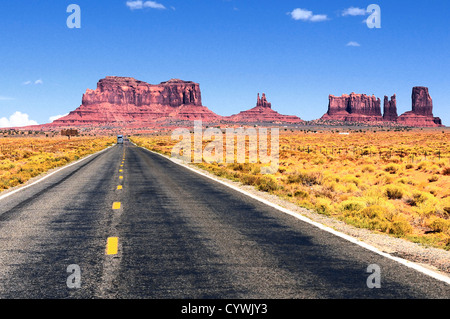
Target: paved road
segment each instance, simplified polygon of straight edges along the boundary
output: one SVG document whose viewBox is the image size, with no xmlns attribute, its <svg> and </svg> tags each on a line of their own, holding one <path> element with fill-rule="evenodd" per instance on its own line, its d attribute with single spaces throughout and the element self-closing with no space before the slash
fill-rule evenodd
<svg viewBox="0 0 450 319">
<path fill-rule="evenodd" d="M 0 298 L 187 298 L 191 299 L 222 298 L 270 299 L 315 298 L 450 298 L 450 286 L 276 210 L 225 186 L 190 171 L 160 156 L 129 144 L 115 146 L 61 171 L 39 183 L 0 200 Z M 368 266 L 374 264 L 380 266 L 381 288 L 367 288 Z M 106 247 L 109 237 L 118 238 L 117 248 L 113 245 Z M 79 272 L 69 267 L 77 264 Z"/>
</svg>

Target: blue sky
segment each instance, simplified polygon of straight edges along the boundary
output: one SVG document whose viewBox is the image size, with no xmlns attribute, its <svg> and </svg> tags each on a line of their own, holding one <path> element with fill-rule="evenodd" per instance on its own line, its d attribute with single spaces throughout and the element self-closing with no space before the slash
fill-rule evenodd
<svg viewBox="0 0 450 319">
<path fill-rule="evenodd" d="M 229 0 L 159 0 L 155 1 L 99 0 L 42 1 L 22 0 L 3 0 L 0 4 L 0 127 L 13 121 L 33 121 L 40 124 L 49 122 L 50 117 L 65 114 L 79 106 L 86 88 L 95 89 L 98 80 L 108 75 L 129 76 L 154 84 L 174 78 L 198 82 L 202 91 L 203 104 L 219 115 L 231 115 L 255 106 L 257 93 L 265 92 L 274 109 L 283 114 L 296 115 L 306 120 L 317 119 L 327 112 L 328 94 L 340 95 L 353 92 L 371 94 L 381 98 L 397 94 L 398 112 L 402 113 L 411 109 L 411 91 L 413 86 L 428 86 L 433 99 L 435 116 L 441 116 L 445 125 L 450 125 L 450 27 L 449 22 L 450 0 L 420 1 L 361 1 L 313 0 L 309 1 Z M 381 7 L 381 29 L 371 29 L 362 21 L 368 17 L 362 13 L 373 2 Z M 68 28 L 66 22 L 70 14 L 65 11 L 70 4 L 78 4 L 81 10 L 81 28 Z"/>
</svg>

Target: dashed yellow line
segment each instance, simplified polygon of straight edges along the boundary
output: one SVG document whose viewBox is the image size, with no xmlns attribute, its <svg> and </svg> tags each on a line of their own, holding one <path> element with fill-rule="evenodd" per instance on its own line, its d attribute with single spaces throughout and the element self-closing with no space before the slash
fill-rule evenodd
<svg viewBox="0 0 450 319">
<path fill-rule="evenodd" d="M 121 202 L 114 202 L 112 208 L 113 210 L 117 210 L 121 208 Z"/>
<path fill-rule="evenodd" d="M 106 250 L 106 254 L 109 255 L 116 255 L 118 252 L 118 237 L 109 237 L 107 240 Z"/>
<path fill-rule="evenodd" d="M 109 255 L 116 255 L 118 252 L 118 237 L 108 237 L 107 239 L 106 250 L 106 254 Z M 114 202 L 112 206 L 113 211 L 114 210 L 119 210 L 121 207 L 121 202 Z M 125 160 L 125 154 L 123 154 L 123 159 L 121 164 L 120 167 L 121 167 L 125 166 L 123 165 Z M 117 189 L 118 190 L 122 190 L 123 186 L 118 184 Z M 119 180 L 123 180 L 123 176 L 119 176 Z M 120 169 L 119 172 L 123 172 L 123 169 Z"/>
</svg>

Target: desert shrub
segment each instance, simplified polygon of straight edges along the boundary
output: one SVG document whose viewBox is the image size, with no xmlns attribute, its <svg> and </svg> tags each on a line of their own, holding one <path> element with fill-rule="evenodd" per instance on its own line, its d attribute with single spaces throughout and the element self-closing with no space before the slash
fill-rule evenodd
<svg viewBox="0 0 450 319">
<path fill-rule="evenodd" d="M 430 163 L 427 161 L 424 161 L 420 162 L 417 166 L 417 170 L 422 170 L 426 168 L 427 168 L 427 165 L 428 167 Z"/>
<path fill-rule="evenodd" d="M 433 182 L 435 182 L 439 180 L 439 177 L 436 175 L 432 175 L 434 176 L 429 177 L 428 180 L 430 183 Z"/>
<path fill-rule="evenodd" d="M 323 180 L 323 176 L 322 173 L 318 172 L 298 172 L 300 173 L 296 173 L 288 175 L 287 180 L 288 183 L 298 183 L 306 186 L 321 185 Z"/>
<path fill-rule="evenodd" d="M 367 165 L 363 167 L 362 172 L 366 173 L 365 172 L 373 173 L 375 170 L 374 166 L 370 165 Z"/>
<path fill-rule="evenodd" d="M 305 199 L 309 198 L 309 193 L 303 190 L 297 190 L 294 192 L 294 196 L 300 198 Z"/>
<path fill-rule="evenodd" d="M 262 191 L 269 192 L 274 191 L 278 189 L 278 185 L 276 181 L 272 178 L 268 176 L 264 176 L 260 178 L 256 181 L 256 183 L 257 189 Z"/>
<path fill-rule="evenodd" d="M 253 185 L 257 184 L 259 177 L 254 175 L 248 174 L 242 174 L 244 175 L 240 176 L 240 181 L 245 185 Z"/>
<path fill-rule="evenodd" d="M 415 207 L 414 205 L 412 211 L 419 215 L 422 224 L 426 224 L 428 218 L 434 216 L 439 212 L 440 208 L 436 201 L 432 199 L 428 199 L 423 202 L 418 204 Z M 429 194 L 428 194 L 431 198 L 433 196 Z"/>
<path fill-rule="evenodd" d="M 389 232 L 390 233 L 397 236 L 403 236 L 407 235 L 412 232 L 412 227 L 411 225 L 408 221 L 405 216 L 401 215 L 399 215 L 395 217 L 393 221 L 390 225 Z"/>
<path fill-rule="evenodd" d="M 443 207 L 443 212 L 444 210 L 445 214 L 450 215 L 450 207 Z"/>
<path fill-rule="evenodd" d="M 429 200 L 433 199 L 434 198 L 433 195 L 424 192 L 418 191 L 413 191 L 412 195 L 405 201 L 411 206 L 418 206 L 424 203 Z"/>
<path fill-rule="evenodd" d="M 360 182 L 360 181 L 357 177 L 350 175 L 346 175 L 343 180 L 346 183 L 352 183 L 356 185 L 357 186 L 359 186 Z"/>
<path fill-rule="evenodd" d="M 450 229 L 450 220 L 442 219 L 444 218 L 434 217 L 436 218 L 433 218 L 428 222 L 428 226 L 432 231 L 439 232 L 449 233 Z"/>
<path fill-rule="evenodd" d="M 388 212 L 386 208 L 378 205 L 375 205 L 364 208 L 358 213 L 363 217 L 373 219 L 375 218 L 384 219 Z"/>
<path fill-rule="evenodd" d="M 333 212 L 332 203 L 330 199 L 320 197 L 316 199 L 315 205 L 314 205 L 317 212 L 321 214 L 329 215 Z"/>
<path fill-rule="evenodd" d="M 440 172 L 440 167 L 438 165 L 434 165 L 430 167 L 430 168 L 426 171 L 433 174 L 439 174 Z"/>
<path fill-rule="evenodd" d="M 442 170 L 441 174 L 443 175 L 450 176 L 450 167 L 446 167 Z"/>
<path fill-rule="evenodd" d="M 384 191 L 385 197 L 386 195 L 388 199 L 396 200 L 394 199 L 400 199 L 402 198 L 404 194 L 403 189 L 398 186 L 392 185 L 387 185 Z"/>
<path fill-rule="evenodd" d="M 385 185 L 392 184 L 394 182 L 395 178 L 393 176 L 387 175 L 384 173 L 378 175 L 376 180 L 375 183 L 375 184 L 380 185 Z"/>
<path fill-rule="evenodd" d="M 365 207 L 359 210 L 356 209 L 362 207 L 353 203 L 346 207 L 349 208 L 353 208 L 352 210 L 348 210 L 344 215 L 343 219 L 348 223 L 360 228 L 364 228 L 372 230 L 376 230 L 386 232 L 390 229 L 390 222 L 386 217 L 388 213 L 387 209 L 384 207 L 376 205 Z"/>
<path fill-rule="evenodd" d="M 235 171 L 239 171 L 248 173 L 249 172 L 251 171 L 251 167 L 249 163 L 235 163 L 231 164 L 227 167 Z"/>
<path fill-rule="evenodd" d="M 345 190 L 345 192 L 350 193 L 355 193 L 359 191 L 359 189 L 355 184 L 351 183 L 350 184 L 346 184 L 344 188 Z"/>
<path fill-rule="evenodd" d="M 251 170 L 251 174 L 257 174 L 261 173 L 261 168 L 258 166 L 254 166 Z M 281 171 L 280 172 L 281 174 Z"/>
<path fill-rule="evenodd" d="M 349 212 L 359 211 L 365 208 L 366 206 L 366 204 L 360 200 L 353 199 L 349 199 L 344 201 L 339 205 L 340 210 L 345 212 L 345 211 Z"/>
<path fill-rule="evenodd" d="M 399 165 L 395 164 L 391 164 L 387 165 L 384 169 L 384 171 L 389 172 L 391 174 L 396 174 L 399 170 Z"/>
</svg>

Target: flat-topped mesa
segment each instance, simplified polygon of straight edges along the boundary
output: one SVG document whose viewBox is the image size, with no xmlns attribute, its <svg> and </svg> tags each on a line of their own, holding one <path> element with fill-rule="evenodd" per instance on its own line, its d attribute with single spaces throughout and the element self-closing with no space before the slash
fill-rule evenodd
<svg viewBox="0 0 450 319">
<path fill-rule="evenodd" d="M 55 121 L 50 124 L 59 125 L 97 125 L 120 126 L 131 126 L 142 127 L 150 125 L 156 122 L 179 120 L 188 121 L 201 119 L 207 121 L 215 121 L 221 118 L 202 104 L 200 88 L 198 83 L 174 79 L 154 85 L 128 77 L 108 76 L 98 81 L 96 90 L 87 89 L 82 98 L 82 105 L 68 115 Z"/>
<path fill-rule="evenodd" d="M 107 76 L 103 79 L 99 80 L 97 86 L 96 90 L 87 90 L 82 99 L 82 105 L 87 105 L 103 103 L 140 106 L 157 104 L 162 105 L 168 105 L 173 107 L 177 107 L 183 105 L 191 105 L 202 106 L 199 84 L 189 81 L 183 81 L 178 79 L 174 79 L 154 85 L 128 77 Z"/>
<path fill-rule="evenodd" d="M 365 94 L 357 94 L 353 92 L 350 94 L 344 94 L 339 97 L 333 95 L 329 95 L 328 112 L 321 118 L 324 120 L 353 121 L 360 122 L 373 121 L 382 121 L 381 108 L 381 100 L 373 95 L 369 96 Z"/>
<path fill-rule="evenodd" d="M 381 116 L 381 100 L 373 95 L 368 97 L 366 94 L 359 94 L 351 93 L 349 100 L 349 107 L 348 112 L 351 114 L 357 114 L 369 116 Z"/>
<path fill-rule="evenodd" d="M 389 96 L 384 96 L 384 97 L 383 120 L 393 122 L 397 121 L 398 115 L 397 111 L 396 94 L 395 94 L 391 97 L 390 101 L 388 97 Z"/>
</svg>

